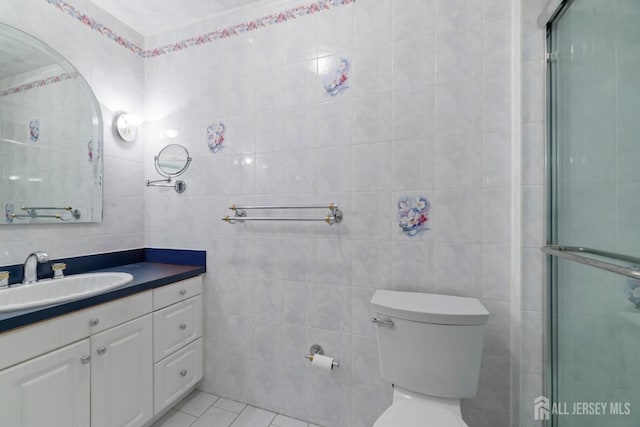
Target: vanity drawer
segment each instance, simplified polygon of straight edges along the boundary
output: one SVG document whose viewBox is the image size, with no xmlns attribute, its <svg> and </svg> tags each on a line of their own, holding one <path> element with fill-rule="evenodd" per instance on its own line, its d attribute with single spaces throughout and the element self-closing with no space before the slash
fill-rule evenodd
<svg viewBox="0 0 640 427">
<path fill-rule="evenodd" d="M 181 301 L 192 297 L 201 294 L 202 288 L 202 280 L 201 276 L 198 276 L 169 285 L 157 288 L 153 290 L 153 310 L 158 310 Z"/>
<path fill-rule="evenodd" d="M 0 351 L 0 369 L 7 367 L 87 337 L 151 312 L 152 302 L 151 290 L 144 292 L 47 320 L 0 334 L 0 349 L 11 349 L 11 351 Z"/>
<path fill-rule="evenodd" d="M 177 350 L 186 344 L 198 338 L 202 335 L 202 307 L 201 296 L 199 295 L 189 299 L 162 309 L 153 313 L 154 349 L 154 361 L 158 361 Z"/>
<path fill-rule="evenodd" d="M 203 351 L 202 338 L 199 339 L 154 365 L 154 414 L 158 414 L 169 405 L 175 402 L 185 392 L 197 383 L 203 376 Z"/>
</svg>

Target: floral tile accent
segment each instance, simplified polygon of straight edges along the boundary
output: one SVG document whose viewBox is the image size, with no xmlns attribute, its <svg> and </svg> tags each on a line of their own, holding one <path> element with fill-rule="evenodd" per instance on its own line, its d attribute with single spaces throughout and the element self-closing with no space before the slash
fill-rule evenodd
<svg viewBox="0 0 640 427">
<path fill-rule="evenodd" d="M 348 83 L 348 75 L 350 68 L 350 62 L 344 58 L 341 57 L 335 69 L 327 75 L 324 86 L 327 93 L 331 96 L 335 96 L 339 95 L 349 88 Z"/>
<path fill-rule="evenodd" d="M 13 216 L 15 212 L 15 208 L 13 204 L 11 203 L 6 203 L 5 206 L 5 221 L 8 223 L 12 223 L 14 219 Z"/>
<path fill-rule="evenodd" d="M 220 122 L 208 126 L 207 131 L 207 142 L 209 149 L 212 153 L 216 153 L 220 152 L 224 148 L 223 144 L 225 140 L 224 136 L 226 129 L 224 123 Z"/>
<path fill-rule="evenodd" d="M 92 139 L 88 141 L 87 147 L 89 151 L 88 155 L 91 165 L 93 172 L 93 184 L 98 186 L 102 186 L 103 182 L 103 165 L 101 160 L 102 156 L 102 142 L 100 138 L 94 140 Z"/>
<path fill-rule="evenodd" d="M 429 214 L 431 206 L 426 197 L 422 196 L 413 198 L 408 196 L 406 197 L 401 197 L 398 202 L 398 224 L 401 229 L 407 236 L 414 237 L 430 229 L 429 224 Z"/>
<path fill-rule="evenodd" d="M 144 58 L 155 57 L 197 46 L 217 40 L 224 39 L 289 21 L 305 16 L 332 9 L 339 6 L 348 5 L 356 2 L 356 0 L 319 0 L 312 3 L 231 26 L 152 49 L 145 50 L 106 27 L 63 0 L 45 0 L 50 4 L 71 16 L 81 23 L 106 36 L 125 48 Z"/>
<path fill-rule="evenodd" d="M 88 154 L 87 152 L 88 160 L 89 162 L 93 162 L 94 153 L 93 155 L 94 149 L 93 144 L 93 140 L 89 140 L 88 144 L 87 142 L 87 146 Z"/>
<path fill-rule="evenodd" d="M 71 73 L 65 73 L 58 75 L 45 78 L 25 83 L 15 87 L 10 88 L 0 91 L 0 97 L 19 93 L 24 92 L 28 90 L 52 84 L 75 78 L 79 76 L 79 72 L 75 72 Z"/>
<path fill-rule="evenodd" d="M 30 131 L 29 132 L 30 137 L 31 141 L 36 142 L 38 141 L 40 134 L 40 123 L 38 119 L 34 119 L 30 121 L 29 126 Z"/>
</svg>

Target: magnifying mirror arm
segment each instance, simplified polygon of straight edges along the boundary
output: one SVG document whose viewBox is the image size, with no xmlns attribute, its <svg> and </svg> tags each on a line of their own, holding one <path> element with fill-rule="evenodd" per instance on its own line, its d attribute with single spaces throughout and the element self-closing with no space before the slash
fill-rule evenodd
<svg viewBox="0 0 640 427">
<path fill-rule="evenodd" d="M 158 183 L 171 183 L 172 181 L 171 177 L 168 177 L 163 179 L 157 180 L 147 180 L 146 183 L 147 186 L 166 186 L 164 185 L 155 185 Z"/>
<path fill-rule="evenodd" d="M 146 184 L 147 186 L 162 187 L 169 187 L 173 188 L 178 193 L 183 193 L 186 189 L 186 183 L 182 180 L 176 180 L 174 184 L 158 184 L 161 182 L 171 183 L 172 181 L 170 177 L 162 180 L 157 180 L 153 181 L 147 180 Z"/>
</svg>

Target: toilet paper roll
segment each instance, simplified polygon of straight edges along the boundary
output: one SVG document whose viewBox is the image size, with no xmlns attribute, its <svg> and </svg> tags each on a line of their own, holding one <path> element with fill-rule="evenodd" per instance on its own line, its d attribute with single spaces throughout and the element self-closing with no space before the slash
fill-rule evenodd
<svg viewBox="0 0 640 427">
<path fill-rule="evenodd" d="M 334 359 L 333 358 L 318 354 L 314 354 L 312 362 L 312 366 L 316 369 L 324 371 L 331 371 L 333 368 L 333 363 Z"/>
</svg>

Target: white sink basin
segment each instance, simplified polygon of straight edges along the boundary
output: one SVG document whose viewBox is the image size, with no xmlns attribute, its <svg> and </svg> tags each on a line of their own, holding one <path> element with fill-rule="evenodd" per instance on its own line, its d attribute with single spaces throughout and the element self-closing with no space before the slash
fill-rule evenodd
<svg viewBox="0 0 640 427">
<path fill-rule="evenodd" d="M 94 273 L 72 275 L 60 279 L 39 281 L 33 284 L 23 285 L 15 285 L 6 289 L 0 289 L 0 312 L 6 312 L 26 309 L 61 303 L 97 295 L 124 285 L 132 281 L 134 277 L 129 273 L 112 272 Z"/>
</svg>

